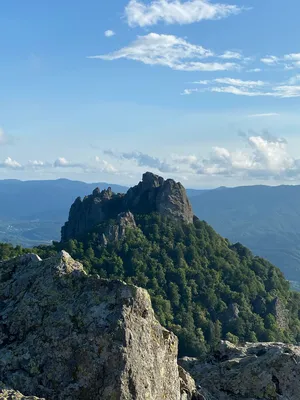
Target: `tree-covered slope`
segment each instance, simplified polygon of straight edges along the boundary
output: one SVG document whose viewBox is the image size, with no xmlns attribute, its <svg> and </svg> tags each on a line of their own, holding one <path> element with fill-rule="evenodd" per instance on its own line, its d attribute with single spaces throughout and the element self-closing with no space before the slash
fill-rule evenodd
<svg viewBox="0 0 300 400">
<path fill-rule="evenodd" d="M 234 242 L 239 241 L 251 249 L 253 253 L 266 258 L 279 267 L 284 273 L 287 279 L 300 282 L 300 186 L 279 186 L 275 187 L 261 186 L 251 186 L 247 187 L 227 188 L 220 190 L 212 190 L 190 197 L 194 212 L 198 217 L 206 221 L 223 236 Z"/>
<path fill-rule="evenodd" d="M 161 323 L 179 335 L 181 355 L 198 355 L 213 346 L 222 338 L 228 338 L 234 341 L 281 341 L 294 342 L 300 340 L 299 304 L 299 295 L 289 290 L 289 284 L 278 269 L 265 260 L 252 255 L 250 251 L 240 244 L 232 245 L 216 233 L 210 226 L 196 218 L 193 224 L 177 223 L 156 213 L 145 215 L 134 215 L 139 228 L 128 228 L 123 239 L 103 244 L 103 233 L 116 222 L 111 220 L 100 224 L 82 238 L 62 243 L 55 243 L 55 250 L 66 249 L 73 257 L 83 261 L 87 272 L 99 274 L 102 278 L 121 279 L 146 288 L 151 295 L 155 311 Z"/>
</svg>

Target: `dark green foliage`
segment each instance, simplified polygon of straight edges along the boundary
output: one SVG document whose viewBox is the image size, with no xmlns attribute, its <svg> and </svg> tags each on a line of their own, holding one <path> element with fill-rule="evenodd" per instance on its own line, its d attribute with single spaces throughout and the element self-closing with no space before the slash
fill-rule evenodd
<svg viewBox="0 0 300 400">
<path fill-rule="evenodd" d="M 20 246 L 16 246 L 14 247 L 13 245 L 5 243 L 0 243 L 0 261 L 2 261 L 10 259 L 14 257 L 19 256 L 27 253 L 31 251 L 24 249 Z"/>
<path fill-rule="evenodd" d="M 280 341 L 295 342 L 300 340 L 300 295 L 290 291 L 289 284 L 278 269 L 265 260 L 258 257 L 254 257 L 251 252 L 240 244 L 232 245 L 217 234 L 209 225 L 195 218 L 194 224 L 189 225 L 176 223 L 157 214 L 135 215 L 139 229 L 129 229 L 124 240 L 103 245 L 101 238 L 109 222 L 100 225 L 79 240 L 71 240 L 66 243 L 56 243 L 51 247 L 41 247 L 35 250 L 44 258 L 52 252 L 63 249 L 69 252 L 73 257 L 82 261 L 87 271 L 105 278 L 117 278 L 146 288 L 151 295 L 154 309 L 161 323 L 178 335 L 180 342 L 180 355 L 197 356 L 217 346 L 221 339 L 230 339 L 235 342 L 250 341 Z M 281 303 L 290 310 L 289 319 L 284 329 L 278 326 L 273 304 L 276 298 L 280 299 Z"/>
<path fill-rule="evenodd" d="M 136 215 L 136 221 L 140 229 L 128 230 L 125 240 L 108 244 L 107 248 L 101 245 L 101 235 L 108 223 L 100 225 L 80 241 L 72 240 L 64 244 L 56 245 L 57 248 L 64 248 L 74 257 L 82 260 L 87 270 L 106 278 L 118 278 L 146 288 L 151 295 L 155 311 L 161 323 L 179 336 L 180 342 L 180 355 L 199 355 L 204 351 L 216 346 L 221 338 L 232 337 L 236 341 L 270 340 L 297 341 L 300 334 L 300 323 L 298 319 L 299 307 L 299 295 L 290 292 L 289 284 L 278 269 L 265 260 L 258 257 L 254 257 L 250 251 L 240 244 L 232 245 L 220 236 L 206 223 L 196 219 L 193 225 L 179 224 L 156 214 Z M 271 304 L 277 296 L 284 304 L 292 308 L 289 324 L 285 329 L 279 329 Z M 238 316 L 233 312 L 238 309 Z"/>
</svg>

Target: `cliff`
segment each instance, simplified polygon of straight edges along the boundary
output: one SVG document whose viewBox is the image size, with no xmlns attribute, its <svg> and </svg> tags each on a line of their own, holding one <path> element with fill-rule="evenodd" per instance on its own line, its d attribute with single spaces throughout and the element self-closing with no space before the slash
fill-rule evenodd
<svg viewBox="0 0 300 400">
<path fill-rule="evenodd" d="M 89 276 L 85 273 L 81 264 L 75 261 L 65 252 L 61 252 L 58 256 L 42 261 L 38 256 L 31 254 L 0 263 L 0 399 L 35 399 L 35 397 L 23 397 L 19 392 L 26 396 L 35 396 L 49 400 L 159 400 L 166 399 L 170 400 L 191 399 L 195 390 L 192 382 L 187 386 L 183 384 L 183 378 L 187 383 L 190 378 L 184 373 L 180 378 L 177 363 L 177 337 L 162 327 L 155 318 L 148 293 L 143 289 L 117 281 L 103 280 L 96 276 Z"/>
<path fill-rule="evenodd" d="M 129 189 L 126 194 L 116 194 L 112 193 L 111 189 L 101 191 L 97 187 L 90 196 L 86 196 L 83 200 L 78 197 L 71 207 L 68 220 L 62 228 L 62 241 L 77 238 L 97 225 L 112 218 L 116 220 L 121 213 L 128 212 L 144 214 L 152 212 L 157 212 L 162 215 L 171 217 L 175 220 L 191 223 L 193 222 L 193 214 L 192 209 L 184 188 L 181 184 L 170 179 L 166 180 L 147 171 L 143 176 L 142 181 L 137 185 Z"/>
</svg>

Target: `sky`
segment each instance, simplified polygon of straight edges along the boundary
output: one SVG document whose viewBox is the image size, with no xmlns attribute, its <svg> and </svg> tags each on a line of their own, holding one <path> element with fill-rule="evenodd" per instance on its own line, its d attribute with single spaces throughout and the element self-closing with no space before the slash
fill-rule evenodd
<svg viewBox="0 0 300 400">
<path fill-rule="evenodd" d="M 300 49 L 299 0 L 290 0 L 284 4 L 278 0 L 236 0 L 228 1 L 188 0 L 71 0 L 12 0 L 1 3 L 0 24 L 0 179 L 48 179 L 65 178 L 94 182 L 104 181 L 129 185 L 137 182 L 146 170 L 181 181 L 188 187 L 198 188 L 263 184 L 300 184 Z"/>
</svg>

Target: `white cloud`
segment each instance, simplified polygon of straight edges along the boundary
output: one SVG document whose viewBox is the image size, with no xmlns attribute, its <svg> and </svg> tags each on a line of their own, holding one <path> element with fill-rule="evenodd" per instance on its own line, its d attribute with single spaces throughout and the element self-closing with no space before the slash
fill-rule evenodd
<svg viewBox="0 0 300 400">
<path fill-rule="evenodd" d="M 240 68 L 238 64 L 230 62 L 221 63 L 216 61 L 208 62 L 198 61 L 215 56 L 212 51 L 201 46 L 192 44 L 181 38 L 171 35 L 149 33 L 148 35 L 140 36 L 128 46 L 114 52 L 104 55 L 99 55 L 87 57 L 93 59 L 100 59 L 110 61 L 124 58 L 141 62 L 148 65 L 157 65 L 169 67 L 175 70 L 186 71 L 221 71 L 237 69 Z"/>
<path fill-rule="evenodd" d="M 271 96 L 285 98 L 300 97 L 300 86 L 286 85 L 282 85 L 274 88 L 274 92 L 270 94 Z"/>
<path fill-rule="evenodd" d="M 194 89 L 184 89 L 184 91 L 180 94 L 183 95 L 191 95 L 192 93 L 196 93 L 204 90 Z"/>
<path fill-rule="evenodd" d="M 40 160 L 30 160 L 22 164 L 8 156 L 3 162 L 0 162 L 0 168 L 3 169 L 17 170 L 30 171 L 49 171 L 60 168 L 61 169 L 71 169 L 79 170 L 85 173 L 96 173 L 100 172 L 104 173 L 113 174 L 118 173 L 118 170 L 111 164 L 105 160 L 103 160 L 98 157 L 94 158 L 94 162 L 80 163 L 68 161 L 66 158 L 62 157 L 59 158 L 53 162 L 44 161 Z"/>
<path fill-rule="evenodd" d="M 261 62 L 268 65 L 273 65 L 277 64 L 280 60 L 278 57 L 274 56 L 267 56 L 263 58 L 261 58 Z"/>
<path fill-rule="evenodd" d="M 262 96 L 282 98 L 287 98 L 300 97 L 300 86 L 295 86 L 285 85 L 283 86 L 276 86 L 270 89 L 270 91 L 258 91 L 245 89 L 241 89 L 233 86 L 223 87 L 215 87 L 211 88 L 212 92 L 224 93 L 228 93 L 236 95 L 246 96 L 253 97 Z"/>
<path fill-rule="evenodd" d="M 238 60 L 242 59 L 242 54 L 238 52 L 228 51 L 225 52 L 225 53 L 218 57 L 225 59 L 238 59 Z"/>
<path fill-rule="evenodd" d="M 53 165 L 56 168 L 72 168 L 70 169 L 76 168 L 84 170 L 82 171 L 89 170 L 90 167 L 89 164 L 73 162 L 68 161 L 66 158 L 62 157 L 61 157 L 56 160 L 55 161 Z"/>
<path fill-rule="evenodd" d="M 284 57 L 285 60 L 292 61 L 300 61 L 300 53 L 292 53 L 290 54 L 286 54 Z"/>
<path fill-rule="evenodd" d="M 7 157 L 2 164 L 1 162 L 0 164 L 0 168 L 12 169 L 16 170 L 23 169 L 23 167 L 20 163 L 15 160 L 14 161 L 11 157 Z"/>
<path fill-rule="evenodd" d="M 151 0 L 148 5 L 136 0 L 130 0 L 125 10 L 125 16 L 130 27 L 138 26 L 142 27 L 154 25 L 160 22 L 164 22 L 168 24 L 189 24 L 205 20 L 215 20 L 225 18 L 231 15 L 239 14 L 244 9 L 238 6 L 219 3 L 212 3 L 208 0 L 191 0 L 187 1 L 173 0 Z"/>
<path fill-rule="evenodd" d="M 116 33 L 112 30 L 108 30 L 104 32 L 104 35 L 108 38 L 116 35 Z"/>
<path fill-rule="evenodd" d="M 178 168 L 170 163 L 163 161 L 156 157 L 140 152 L 136 151 L 125 153 L 118 153 L 111 150 L 107 150 L 103 153 L 120 160 L 124 160 L 133 161 L 140 167 L 148 167 L 156 169 L 164 173 L 177 172 Z"/>
<path fill-rule="evenodd" d="M 286 54 L 280 57 L 272 55 L 261 58 L 261 62 L 270 66 L 278 66 L 284 69 L 285 70 L 291 70 L 295 69 L 300 68 L 300 53 L 289 53 L 291 54 Z"/>
<path fill-rule="evenodd" d="M 260 96 L 264 95 L 264 93 L 259 91 L 252 91 L 247 88 L 243 87 L 229 86 L 222 86 L 220 87 L 213 87 L 209 89 L 209 91 L 217 93 L 227 93 L 236 95 L 252 97 L 256 96 Z"/>
<path fill-rule="evenodd" d="M 68 161 L 63 157 L 58 158 L 54 163 L 54 166 L 57 167 L 65 167 L 69 165 L 70 164 L 69 161 Z"/>
<path fill-rule="evenodd" d="M 46 163 L 40 160 L 29 160 L 28 163 L 28 165 L 30 165 L 34 167 L 43 167 L 47 164 Z"/>
<path fill-rule="evenodd" d="M 214 82 L 222 84 L 232 85 L 242 87 L 250 87 L 248 88 L 263 86 L 267 83 L 264 82 L 259 80 L 257 81 L 253 81 L 243 80 L 231 78 L 216 78 L 218 79 L 214 79 Z"/>
<path fill-rule="evenodd" d="M 241 96 L 253 97 L 262 96 L 278 98 L 287 98 L 300 97 L 300 85 L 294 85 L 290 82 L 298 82 L 299 77 L 297 75 L 293 80 L 289 80 L 286 84 L 265 82 L 260 80 L 256 81 L 248 81 L 232 78 L 218 78 L 211 80 L 193 82 L 196 84 L 207 85 L 207 87 L 203 89 L 193 88 L 186 88 L 182 94 L 189 95 L 193 93 L 209 91 L 209 92 L 220 93 L 226 93 Z"/>
<path fill-rule="evenodd" d="M 222 78 L 218 78 L 211 80 L 203 80 L 192 82 L 193 84 L 202 85 L 223 84 L 228 85 L 245 88 L 254 88 L 264 86 L 268 83 L 259 80 L 255 81 L 244 80 L 226 77 Z M 184 94 L 190 94 L 194 92 L 200 92 L 204 90 L 194 89 L 185 89 L 186 93 Z"/>
<path fill-rule="evenodd" d="M 200 175 L 211 176 L 216 175 L 225 177 L 266 179 L 291 180 L 300 177 L 300 160 L 292 157 L 288 152 L 287 143 L 285 139 L 274 137 L 268 134 L 261 135 L 255 134 L 243 136 L 247 143 L 247 149 L 231 151 L 222 147 L 214 147 L 209 157 L 205 159 L 198 159 L 197 163 L 194 160 L 190 167 L 194 172 Z"/>
<path fill-rule="evenodd" d="M 96 155 L 95 160 L 99 167 L 102 172 L 113 173 L 117 173 L 118 171 L 114 166 L 105 160 L 101 159 L 101 158 L 97 156 Z"/>
<path fill-rule="evenodd" d="M 247 116 L 250 118 L 262 118 L 267 117 L 278 116 L 281 114 L 275 113 L 259 113 L 257 114 L 252 114 Z"/>
</svg>

